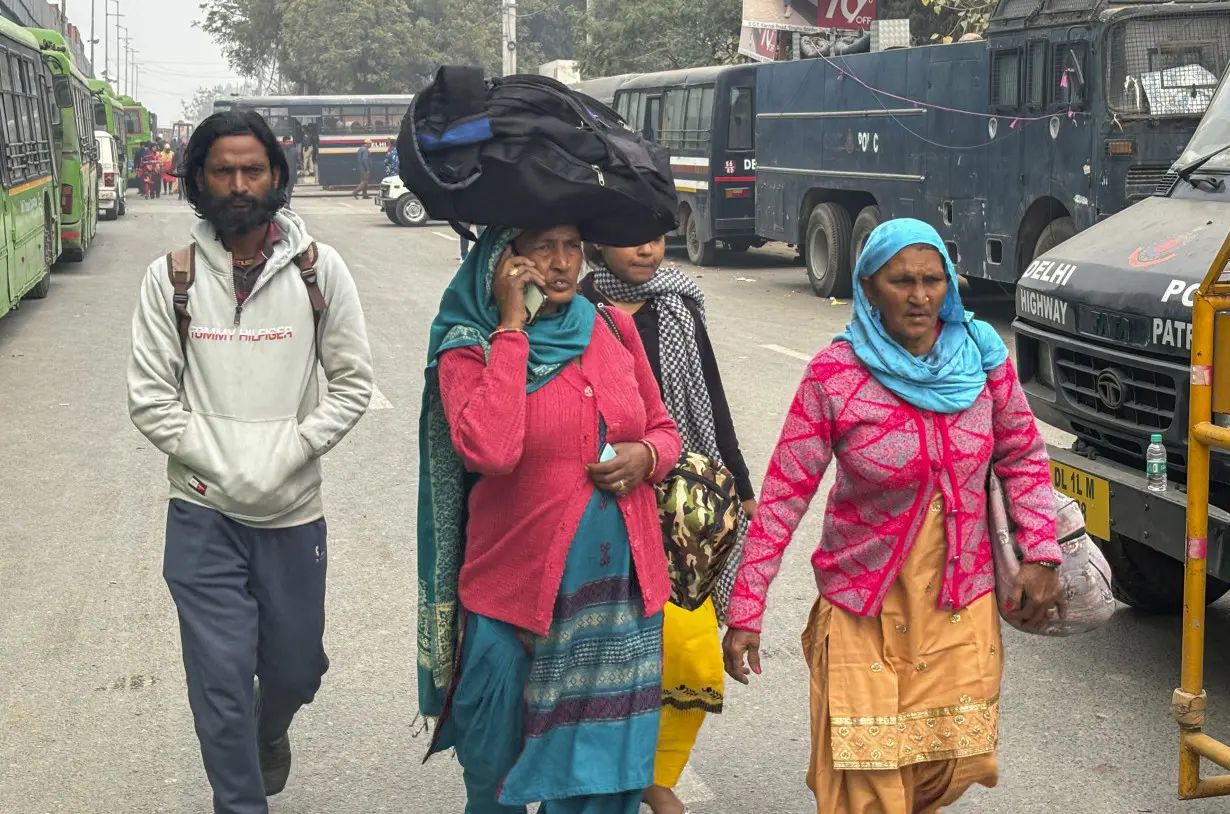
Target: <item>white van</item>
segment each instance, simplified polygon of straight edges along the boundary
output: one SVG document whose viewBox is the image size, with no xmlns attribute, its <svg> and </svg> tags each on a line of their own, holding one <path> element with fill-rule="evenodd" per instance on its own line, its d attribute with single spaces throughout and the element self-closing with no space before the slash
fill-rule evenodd
<svg viewBox="0 0 1230 814">
<path fill-rule="evenodd" d="M 421 226 L 427 223 L 429 219 L 425 208 L 419 199 L 405 187 L 399 176 L 390 176 L 383 179 L 375 202 L 377 207 L 384 211 L 389 220 L 394 224 L 405 227 Z"/>
<path fill-rule="evenodd" d="M 114 220 L 126 213 L 126 191 L 127 186 L 125 169 L 126 159 L 123 154 L 123 148 L 118 148 L 112 136 L 107 131 L 94 131 L 100 150 L 98 204 L 100 217 L 105 220 Z"/>
</svg>

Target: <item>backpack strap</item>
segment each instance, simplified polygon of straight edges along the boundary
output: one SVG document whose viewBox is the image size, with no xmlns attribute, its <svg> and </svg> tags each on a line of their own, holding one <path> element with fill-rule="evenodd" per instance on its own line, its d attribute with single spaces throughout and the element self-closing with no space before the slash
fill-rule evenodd
<svg viewBox="0 0 1230 814">
<path fill-rule="evenodd" d="M 181 352 L 186 350 L 191 320 L 191 316 L 187 309 L 188 301 L 188 292 L 195 280 L 195 243 L 168 253 L 166 257 L 167 270 L 173 290 L 173 307 L 176 318 L 176 327 L 180 342 Z"/>
<path fill-rule="evenodd" d="M 604 304 L 599 303 L 597 307 L 598 312 L 601 317 L 615 337 L 623 344 L 623 337 L 621 332 L 615 322 L 614 318 L 609 311 L 608 307 Z"/>
<path fill-rule="evenodd" d="M 299 269 L 301 277 L 307 290 L 313 313 L 315 328 L 318 334 L 320 321 L 327 304 L 317 282 L 316 265 L 319 254 L 316 242 L 312 242 L 306 250 L 294 258 L 294 262 Z"/>
</svg>

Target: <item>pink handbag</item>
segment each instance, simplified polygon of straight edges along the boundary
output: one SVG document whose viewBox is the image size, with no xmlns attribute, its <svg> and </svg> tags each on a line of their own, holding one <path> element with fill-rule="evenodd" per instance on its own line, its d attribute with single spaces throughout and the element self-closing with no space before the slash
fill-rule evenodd
<svg viewBox="0 0 1230 814">
<path fill-rule="evenodd" d="M 1055 490 L 1057 538 L 1063 553 L 1063 561 L 1058 571 L 1066 609 L 1065 618 L 1053 617 L 1038 630 L 1023 630 L 1005 610 L 1021 566 L 1021 555 L 1015 543 L 1015 528 L 1008 514 L 1006 498 L 999 480 L 992 472 L 988 480 L 988 523 L 993 554 L 996 582 L 996 597 L 1001 617 L 1012 626 L 1025 632 L 1054 637 L 1065 637 L 1093 630 L 1105 625 L 1112 617 L 1117 607 L 1111 588 L 1111 570 L 1103 554 L 1086 533 L 1084 518 L 1078 502 Z"/>
</svg>

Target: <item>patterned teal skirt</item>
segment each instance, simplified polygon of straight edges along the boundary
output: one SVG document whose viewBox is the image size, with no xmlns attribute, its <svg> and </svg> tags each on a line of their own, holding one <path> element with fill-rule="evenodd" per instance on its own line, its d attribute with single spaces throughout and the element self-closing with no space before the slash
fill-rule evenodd
<svg viewBox="0 0 1230 814">
<path fill-rule="evenodd" d="M 462 647 L 460 675 L 438 734 L 436 750 L 453 747 L 464 770 L 467 793 L 466 814 L 520 814 L 530 802 L 545 801 L 540 811 L 552 814 L 636 814 L 643 789 L 652 785 L 661 693 L 662 615 L 646 618 L 623 517 L 613 497 L 595 489 L 570 548 L 548 636 L 541 637 L 478 614 L 467 614 Z"/>
</svg>

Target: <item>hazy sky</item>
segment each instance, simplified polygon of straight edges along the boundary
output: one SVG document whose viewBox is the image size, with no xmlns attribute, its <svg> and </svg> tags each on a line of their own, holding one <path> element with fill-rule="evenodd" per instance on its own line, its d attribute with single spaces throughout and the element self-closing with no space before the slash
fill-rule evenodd
<svg viewBox="0 0 1230 814">
<path fill-rule="evenodd" d="M 129 30 L 119 35 L 131 37 L 131 47 L 140 52 L 133 58 L 140 67 L 136 96 L 157 114 L 161 125 L 183 118 L 181 100 L 190 98 L 197 88 L 239 81 L 209 36 L 191 25 L 201 14 L 198 0 L 119 0 L 118 10 L 123 16 L 117 22 Z M 94 5 L 96 38 L 103 38 L 105 5 L 114 13 L 118 9 L 114 0 L 60 0 L 67 3 L 67 15 L 87 38 L 90 27 L 91 1 Z M 110 77 L 118 77 L 122 70 L 116 56 L 116 19 L 112 16 L 106 28 L 110 44 Z M 94 45 L 95 76 L 101 76 L 105 51 L 102 41 Z M 124 84 L 113 79 L 112 86 Z"/>
</svg>

